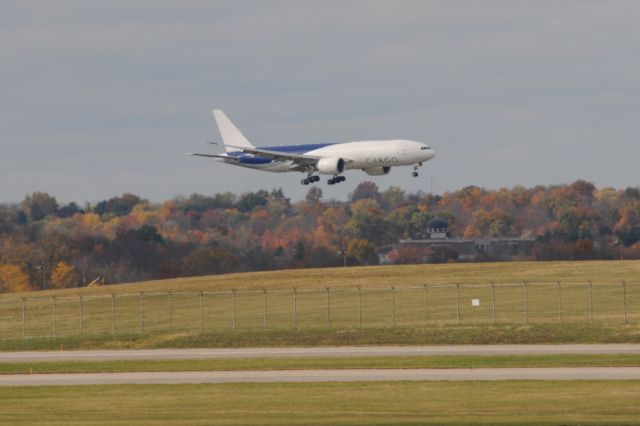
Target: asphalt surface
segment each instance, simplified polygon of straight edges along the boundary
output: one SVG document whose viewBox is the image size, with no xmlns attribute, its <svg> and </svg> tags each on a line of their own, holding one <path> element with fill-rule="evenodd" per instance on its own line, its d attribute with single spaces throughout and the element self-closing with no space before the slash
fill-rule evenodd
<svg viewBox="0 0 640 426">
<path fill-rule="evenodd" d="M 0 375 L 0 386 L 35 386 L 80 385 L 135 384 L 180 384 L 249 382 L 254 383 L 299 382 L 340 382 L 411 381 L 489 381 L 522 380 L 640 380 L 640 367 L 591 367 L 587 368 L 489 368 L 467 369 L 371 369 L 245 371 L 179 372 L 159 372 L 48 374 L 16 375 Z"/>
<path fill-rule="evenodd" d="M 344 357 L 401 356 L 471 355 L 475 356 L 490 355 L 544 355 L 567 354 L 640 354 L 640 344 L 571 344 L 557 345 L 542 344 L 538 345 L 454 345 L 432 346 L 393 346 L 333 347 L 283 348 L 234 348 L 212 349 L 163 349 L 141 350 L 110 350 L 39 352 L 0 352 L 0 362 L 33 362 L 145 360 L 232 359 L 255 358 Z"/>
</svg>

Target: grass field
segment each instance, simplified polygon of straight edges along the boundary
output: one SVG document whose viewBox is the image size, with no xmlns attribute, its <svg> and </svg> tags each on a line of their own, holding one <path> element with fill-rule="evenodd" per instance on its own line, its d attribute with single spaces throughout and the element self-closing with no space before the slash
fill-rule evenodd
<svg viewBox="0 0 640 426">
<path fill-rule="evenodd" d="M 21 388 L 0 388 L 0 424 L 45 424 L 57 425 L 80 424 L 116 424 L 139 425 L 164 424 L 259 425 L 337 425 L 502 424 L 537 425 L 554 424 L 637 424 L 640 417 L 639 393 L 640 382 L 579 381 L 571 382 L 515 382 L 415 382 L 267 384 L 178 385 L 129 385 Z"/>
<path fill-rule="evenodd" d="M 504 262 L 404 265 L 336 268 L 306 269 L 243 273 L 171 279 L 110 286 L 78 289 L 52 290 L 37 293 L 37 295 L 48 296 L 112 294 L 147 292 L 185 291 L 190 292 L 226 290 L 261 290 L 265 288 L 273 290 L 290 290 L 293 286 L 302 289 L 347 288 L 363 287 L 418 286 L 426 283 L 433 284 L 487 284 L 492 280 L 497 283 L 520 283 L 524 280 L 532 282 L 554 282 L 558 281 L 586 283 L 590 280 L 595 283 L 618 283 L 622 280 L 633 281 L 640 281 L 640 261 L 592 261 L 566 262 Z M 5 294 L 0 296 L 0 300 L 13 297 L 17 295 Z M 30 296 L 34 294 L 24 293 L 17 296 Z"/>
<path fill-rule="evenodd" d="M 480 368 L 535 367 L 622 367 L 640 366 L 640 355 L 628 354 L 616 354 L 614 355 L 542 355 L 534 356 L 528 355 L 506 356 L 428 356 L 331 358 L 278 358 L 254 359 L 174 360 L 95 361 L 51 362 L 22 362 L 0 363 L 0 374 L 65 373 L 124 372 L 214 371 L 258 370 L 346 369 L 365 368 Z"/>
<path fill-rule="evenodd" d="M 7 294 L 0 296 L 0 338 L 17 339 L 22 337 L 184 332 L 243 330 L 289 330 L 293 329 L 346 330 L 365 328 L 410 328 L 448 324 L 503 324 L 565 322 L 634 322 L 640 321 L 640 261 L 612 261 L 608 262 L 537 262 L 395 266 L 338 268 L 236 274 L 107 286 L 102 288 L 58 290 L 21 295 L 25 300 Z M 472 299 L 480 300 L 480 306 L 471 306 Z M 629 283 L 623 288 L 622 279 Z M 488 280 L 498 283 L 492 287 Z"/>
<path fill-rule="evenodd" d="M 427 345 L 450 344 L 507 344 L 532 343 L 640 343 L 640 325 L 636 324 L 541 323 L 525 325 L 513 325 L 437 326 L 418 328 L 390 328 L 354 330 L 302 330 L 197 332 L 140 334 L 73 336 L 68 337 L 15 339 L 0 340 L 0 351 L 102 349 L 200 348 L 226 347 L 333 346 L 356 345 Z"/>
<path fill-rule="evenodd" d="M 95 289 L 73 289 L 18 295 L 27 298 L 24 304 L 14 294 L 0 296 L 0 350 L 59 350 L 113 348 L 208 347 L 421 344 L 629 342 L 640 343 L 640 286 L 631 284 L 623 288 L 620 281 L 640 281 L 640 262 L 536 262 L 343 268 L 238 274 L 109 286 Z M 422 382 L 178 385 L 129 385 L 21 388 L 0 388 L 0 424 L 244 424 L 302 425 L 307 424 L 355 425 L 360 424 L 637 424 L 640 417 L 639 382 Z M 566 356 L 422 357 L 385 357 L 342 359 L 299 359 L 36 363 L 0 364 L 0 373 L 257 369 L 353 368 L 429 368 L 536 366 L 640 366 L 640 357 L 634 355 Z M 480 299 L 481 307 L 472 307 L 470 300 Z M 430 284 L 426 305 L 424 283 Z M 268 290 L 266 312 L 263 288 Z"/>
</svg>

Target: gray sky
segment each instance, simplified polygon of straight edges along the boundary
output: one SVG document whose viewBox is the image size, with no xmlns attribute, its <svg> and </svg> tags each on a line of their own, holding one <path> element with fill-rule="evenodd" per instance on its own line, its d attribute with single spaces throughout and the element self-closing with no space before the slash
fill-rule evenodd
<svg viewBox="0 0 640 426">
<path fill-rule="evenodd" d="M 3 1 L 0 16 L 0 202 L 19 201 L 30 191 L 47 191 L 61 201 L 94 202 L 130 191 L 155 201 L 192 193 L 239 192 L 280 187 L 297 200 L 310 188 L 299 185 L 300 175 L 262 173 L 183 155 L 188 151 L 217 152 L 202 141 L 219 139 L 210 108 L 222 108 L 256 146 L 392 138 L 407 138 L 430 142 L 439 155 L 423 167 L 419 179 L 410 178 L 410 168 L 397 168 L 385 177 L 370 177 L 360 172 L 348 172 L 346 182 L 330 187 L 321 182 L 325 197 L 344 198 L 362 180 L 372 180 L 380 186 L 399 185 L 408 191 L 429 190 L 429 176 L 433 175 L 436 193 L 473 184 L 492 188 L 569 182 L 580 178 L 616 188 L 640 185 L 640 2 L 636 1 L 314 1 L 107 1 Z"/>
</svg>

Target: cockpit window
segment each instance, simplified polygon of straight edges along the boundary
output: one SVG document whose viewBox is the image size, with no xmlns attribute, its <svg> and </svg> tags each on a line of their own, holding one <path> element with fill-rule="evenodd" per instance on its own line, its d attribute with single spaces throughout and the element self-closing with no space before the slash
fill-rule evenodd
<svg viewBox="0 0 640 426">
<path fill-rule="evenodd" d="M 419 149 L 424 150 L 426 150 L 431 149 L 431 148 L 427 146 L 424 146 Z"/>
</svg>

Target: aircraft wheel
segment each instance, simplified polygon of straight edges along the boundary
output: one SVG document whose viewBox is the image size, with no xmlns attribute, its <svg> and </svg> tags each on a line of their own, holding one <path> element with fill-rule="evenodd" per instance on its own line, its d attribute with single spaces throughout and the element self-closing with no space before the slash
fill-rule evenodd
<svg viewBox="0 0 640 426">
<path fill-rule="evenodd" d="M 418 177 L 418 172 L 414 171 L 413 173 L 412 171 L 412 176 L 414 177 Z"/>
<path fill-rule="evenodd" d="M 301 182 L 302 185 L 308 185 L 309 183 L 310 182 L 306 179 L 302 179 Z"/>
</svg>

